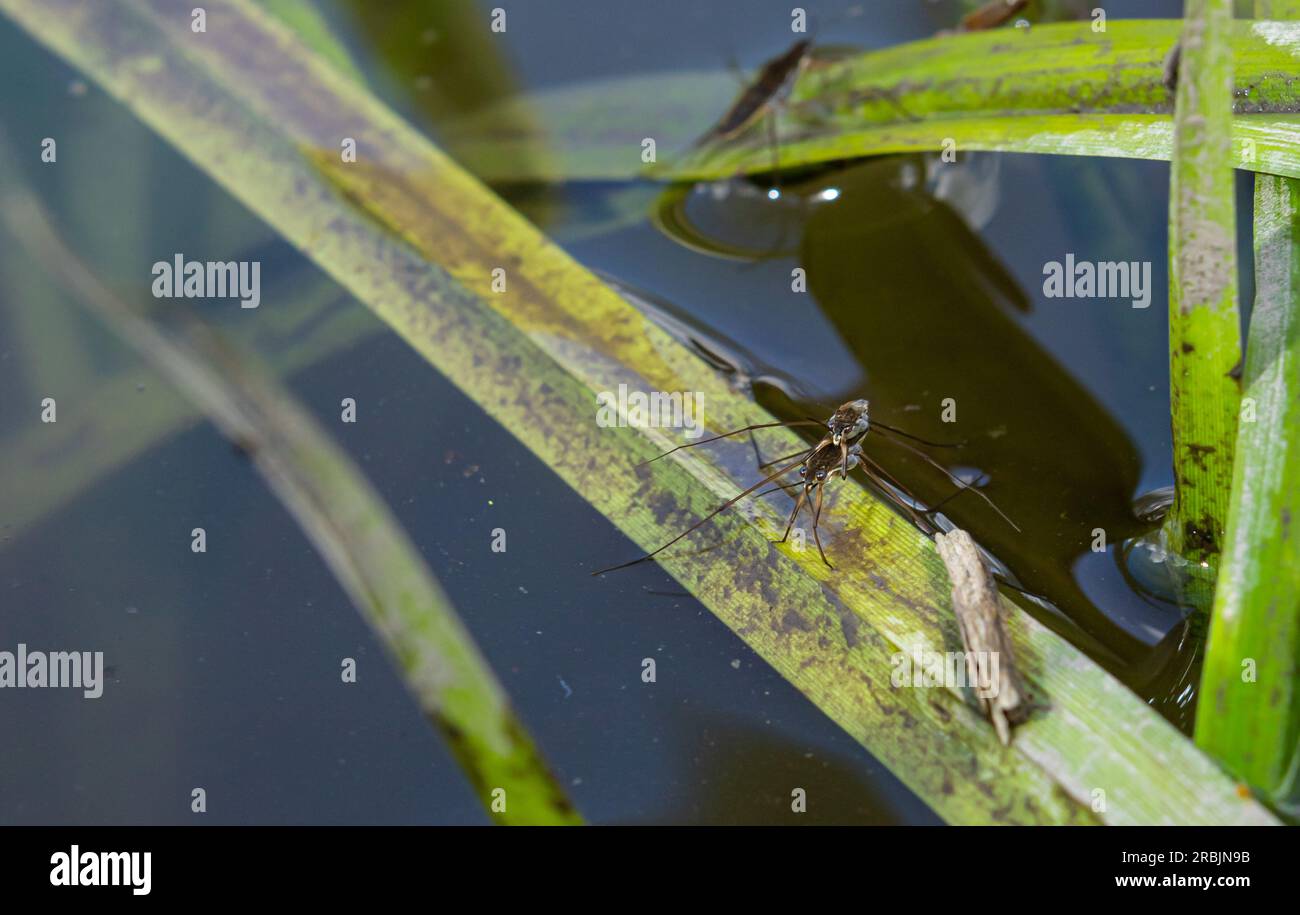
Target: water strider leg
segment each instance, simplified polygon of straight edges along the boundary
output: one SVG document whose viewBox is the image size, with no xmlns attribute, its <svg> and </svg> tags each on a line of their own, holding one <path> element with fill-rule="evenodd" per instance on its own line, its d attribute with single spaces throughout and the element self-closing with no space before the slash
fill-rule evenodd
<svg viewBox="0 0 1300 915">
<path fill-rule="evenodd" d="M 813 510 L 813 530 L 814 538 L 822 560 L 828 568 L 833 570 L 833 566 L 826 557 L 820 540 L 819 529 L 819 521 L 823 503 L 824 489 L 824 485 L 818 485 Z"/>
<path fill-rule="evenodd" d="M 785 459 L 778 459 L 772 462 L 764 462 L 756 438 L 751 429 L 749 436 L 755 457 L 757 469 L 762 470 L 770 463 L 775 463 L 780 460 Z M 793 454 L 788 457 L 795 457 Z"/>
<path fill-rule="evenodd" d="M 784 534 L 780 540 L 772 541 L 774 543 L 784 543 L 788 538 L 798 514 L 802 507 L 806 499 L 807 493 L 807 486 L 801 489 L 788 521 Z"/>
<path fill-rule="evenodd" d="M 736 81 L 739 87 L 743 90 L 748 88 L 751 82 L 750 77 L 746 75 L 743 69 L 740 65 L 734 53 L 727 55 L 726 64 L 728 71 Z"/>
<path fill-rule="evenodd" d="M 798 480 L 783 484 L 778 484 L 769 489 L 755 494 L 755 498 L 761 497 L 778 492 L 788 492 L 795 487 L 804 485 L 803 480 Z"/>
<path fill-rule="evenodd" d="M 928 455 L 904 441 L 900 439 L 886 439 L 919 457 L 941 472 L 955 485 L 964 490 L 969 490 L 982 499 L 1005 521 L 1018 532 L 1022 530 L 993 501 L 988 495 L 961 480 L 950 471 L 934 460 Z"/>
<path fill-rule="evenodd" d="M 774 105 L 769 107 L 766 119 L 769 144 L 772 155 L 773 186 L 779 193 L 780 185 L 780 157 L 778 144 L 777 122 L 778 108 Z"/>
<path fill-rule="evenodd" d="M 891 485 L 906 497 L 916 501 L 909 491 L 887 471 L 879 464 L 864 453 L 859 455 L 863 462 L 869 476 L 892 502 L 904 509 L 918 529 L 928 533 L 927 528 L 932 526 L 926 524 L 914 508 L 902 499 L 890 492 L 888 486 L 880 485 L 882 481 Z"/>
<path fill-rule="evenodd" d="M 926 509 L 922 514 L 928 519 L 933 520 L 934 516 L 947 504 L 960 495 L 965 488 L 970 487 L 977 487 L 981 483 L 985 482 L 989 479 L 987 474 L 982 474 L 979 478 L 965 486 L 957 488 L 933 506 Z"/>
<path fill-rule="evenodd" d="M 654 462 L 680 450 L 713 442 L 725 438 L 758 429 L 778 427 L 801 426 L 822 426 L 823 424 L 811 419 L 782 421 L 754 424 L 699 440 L 695 442 L 685 443 L 668 450 L 653 458 L 643 462 L 640 466 Z"/>
<path fill-rule="evenodd" d="M 920 437 L 888 425 L 878 420 L 871 419 L 871 428 L 886 433 L 885 437 L 897 436 L 932 447 L 949 448 L 957 448 L 962 447 L 968 442 L 964 441 L 946 443 L 934 442 Z"/>
<path fill-rule="evenodd" d="M 775 459 L 768 461 L 759 464 L 758 469 L 762 470 L 772 465 L 800 455 L 806 455 L 811 457 L 811 452 L 815 451 L 818 446 L 811 446 Z"/>
<path fill-rule="evenodd" d="M 656 549 L 636 559 L 613 566 L 600 569 L 590 573 L 594 576 L 635 565 L 647 561 L 701 527 L 706 523 L 740 501 L 799 465 L 802 461 L 795 461 L 781 467 L 728 500 L 694 524 Z"/>
</svg>

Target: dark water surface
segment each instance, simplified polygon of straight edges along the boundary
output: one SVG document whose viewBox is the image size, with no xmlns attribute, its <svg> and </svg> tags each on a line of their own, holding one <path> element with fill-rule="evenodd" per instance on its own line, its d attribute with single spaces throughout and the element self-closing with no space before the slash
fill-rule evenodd
<svg viewBox="0 0 1300 915">
<path fill-rule="evenodd" d="M 563 214 L 547 226 L 580 260 L 646 295 L 712 352 L 726 354 L 768 407 L 794 415 L 857 396 L 870 397 L 880 419 L 930 439 L 953 438 L 939 417 L 942 398 L 954 397 L 968 444 L 959 463 L 989 474 L 986 490 L 1026 531 L 1019 536 L 974 498 L 952 502 L 949 513 L 1060 611 L 1043 616 L 1180 722 L 1188 720 L 1195 660 L 1178 647 L 1182 612 L 1138 594 L 1120 573 L 1113 545 L 1145 529 L 1132 512 L 1134 498 L 1171 483 L 1165 314 L 1167 167 L 1159 163 L 985 154 L 942 170 L 926 157 L 895 157 L 791 179 L 776 202 L 754 184 L 681 192 L 660 204 L 672 217 L 668 233 L 646 216 L 598 230 L 616 197 L 651 186 L 592 182 L 548 190 Z M 289 351 L 299 337 L 275 323 L 292 302 L 351 323 L 350 341 L 292 377 L 292 388 L 339 438 L 385 497 L 445 587 L 580 809 L 594 822 L 934 823 L 935 815 L 659 569 L 648 565 L 596 581 L 585 574 L 594 559 L 637 551 L 575 493 L 289 247 L 94 87 L 0 19 L 0 117 L 11 142 L 28 151 L 58 136 L 59 166 L 23 165 L 71 238 L 119 292 L 145 297 L 151 263 L 178 250 L 200 259 L 260 259 L 266 290 L 261 310 L 235 318 L 260 323 L 255 345 L 265 353 Z M 90 702 L 65 691 L 0 691 L 0 713 L 13 734 L 0 758 L 0 823 L 486 823 L 478 802 L 327 569 L 249 465 L 207 423 L 195 423 L 54 504 L 32 467 L 0 467 L 13 518 L 0 517 L 0 649 L 103 650 L 111 670 L 103 698 Z M 642 71 L 717 68 L 733 55 L 751 69 L 787 44 L 789 3 L 695 2 L 668 16 L 658 4 L 551 2 L 511 9 L 506 68 L 487 94 Z M 41 397 L 71 413 L 138 360 L 82 317 L 6 238 L 0 265 L 0 448 L 34 433 Z M 431 131 L 435 120 L 389 45 L 401 45 L 376 4 L 322 3 L 384 99 Z M 1070 253 L 1087 260 L 1151 261 L 1152 304 L 1044 298 L 1042 265 Z M 843 3 L 818 5 L 823 38 L 872 48 L 925 36 L 946 24 L 942 4 L 878 3 L 871 21 L 835 19 Z M 99 399 L 89 453 L 125 436 L 169 396 L 148 372 L 116 400 Z M 871 452 L 925 501 L 947 495 L 946 483 L 910 455 Z M 1176 17 L 1178 3 L 1133 3 L 1124 15 Z M 789 292 L 790 269 L 803 264 L 812 278 L 807 296 Z M 752 262 L 709 255 L 709 245 L 762 251 Z M 357 398 L 360 423 L 335 423 L 340 398 Z M 359 683 L 340 683 L 341 658 L 358 659 Z M 808 814 L 790 814 L 791 789 L 808 790 Z M 207 528 L 209 552 L 191 554 L 189 531 Z M 209 302 L 204 313 L 229 325 L 231 302 Z M 190 813 L 192 788 L 207 789 L 208 814 Z M 1095 527 L 1107 529 L 1110 551 L 1087 549 Z M 641 683 L 641 660 L 656 658 L 658 683 Z M 509 531 L 505 554 L 488 549 L 496 527 Z"/>
</svg>

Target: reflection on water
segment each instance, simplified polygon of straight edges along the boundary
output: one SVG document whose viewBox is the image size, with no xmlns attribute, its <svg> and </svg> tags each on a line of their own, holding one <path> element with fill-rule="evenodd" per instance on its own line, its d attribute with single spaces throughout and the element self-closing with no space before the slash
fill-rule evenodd
<svg viewBox="0 0 1300 915">
<path fill-rule="evenodd" d="M 652 821 L 664 823 L 701 822 L 728 825 L 899 825 L 939 825 L 942 821 L 916 800 L 896 790 L 880 765 L 866 770 L 849 756 L 824 752 L 811 753 L 802 743 L 781 738 L 766 727 L 730 713 L 720 715 L 687 712 L 682 715 L 695 738 L 669 749 L 674 753 L 693 753 L 699 773 L 699 789 L 656 815 Z M 797 802 L 803 809 L 797 813 L 793 810 Z"/>
<path fill-rule="evenodd" d="M 1039 306 L 1038 290 L 1023 287 L 975 230 L 992 219 L 1001 191 L 996 156 L 983 154 L 948 165 L 935 157 L 892 157 L 819 173 L 773 192 L 759 180 L 667 191 L 656 224 L 698 257 L 719 256 L 756 265 L 779 260 L 767 282 L 789 286 L 788 270 L 804 269 L 807 293 L 792 300 L 785 287 L 761 297 L 768 312 L 754 321 L 767 344 L 738 346 L 726 316 L 691 314 L 660 302 L 658 308 L 703 349 L 743 361 L 734 369 L 776 413 L 788 417 L 826 415 L 831 405 L 863 395 L 872 401 L 874 417 L 932 442 L 961 442 L 957 449 L 926 448 L 932 458 L 953 469 L 987 477 L 983 491 L 1022 528 L 1019 533 L 982 501 L 969 495 L 950 498 L 943 511 L 1007 565 L 1020 586 L 1051 603 L 1032 611 L 1184 724 L 1193 672 L 1181 612 L 1134 590 L 1107 588 L 1104 602 L 1093 598 L 1090 579 L 1117 577 L 1116 546 L 1151 527 L 1133 512 L 1142 468 L 1138 449 L 1118 418 L 1024 325 L 1023 316 Z M 871 456 L 928 505 L 953 496 L 952 483 L 918 457 L 870 434 L 864 444 Z M 801 348 L 778 345 L 817 323 L 832 331 L 853 364 L 830 380 L 797 369 Z M 1097 555 L 1103 537 L 1107 565 L 1080 561 Z"/>
</svg>

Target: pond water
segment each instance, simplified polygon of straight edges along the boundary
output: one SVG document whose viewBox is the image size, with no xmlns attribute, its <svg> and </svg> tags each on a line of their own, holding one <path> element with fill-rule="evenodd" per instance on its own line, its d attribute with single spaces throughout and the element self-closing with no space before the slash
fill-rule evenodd
<svg viewBox="0 0 1300 915">
<path fill-rule="evenodd" d="M 1183 613 L 1126 580 L 1115 548 L 1147 528 L 1133 514 L 1135 499 L 1171 484 L 1165 308 L 1168 167 L 1160 163 L 982 154 L 940 170 L 929 157 L 892 157 L 790 178 L 774 201 L 761 181 L 672 191 L 635 181 L 500 190 L 529 213 L 547 206 L 546 228 L 581 261 L 615 280 L 745 381 L 770 409 L 792 417 L 862 395 L 884 421 L 931 440 L 950 438 L 939 414 L 950 397 L 973 436 L 960 462 L 989 479 L 984 489 L 1024 530 L 1018 535 L 977 499 L 961 497 L 944 509 L 1055 609 L 1033 611 L 1105 664 L 1181 726 L 1189 723 L 1197 674 Z M 175 419 L 181 400 L 65 298 L 9 238 L 0 250 L 0 507 L 0 649 L 103 650 L 110 669 L 103 697 L 91 702 L 57 690 L 0 691 L 0 712 L 15 734 L 0 757 L 0 823 L 486 823 L 486 815 L 326 567 L 247 462 L 205 422 Z M 592 580 L 592 555 L 636 555 L 636 548 L 542 464 L 285 243 L 94 86 L 0 19 L 0 125 L 20 150 L 59 137 L 59 165 L 21 164 L 82 254 L 123 294 L 147 295 L 150 265 L 175 251 L 262 262 L 264 305 L 244 323 L 249 346 L 278 359 L 312 333 L 329 338 L 290 379 L 292 390 L 319 416 L 332 418 L 342 397 L 356 398 L 363 420 L 339 439 L 386 498 L 470 628 L 580 810 L 602 823 L 938 823 L 929 809 L 653 564 Z M 750 71 L 788 44 L 789 3 L 693 2 L 669 17 L 655 4 L 551 1 L 515 9 L 499 60 L 457 53 L 455 14 L 425 25 L 459 68 L 482 68 L 488 95 L 649 71 L 721 68 L 732 56 Z M 378 94 L 429 132 L 470 100 L 431 102 L 419 63 L 400 54 L 409 4 L 320 3 Z M 820 40 L 875 48 L 926 36 L 951 23 L 955 4 L 875 3 L 870 18 L 843 16 L 847 2 L 816 5 Z M 1043 265 L 1066 258 L 1150 263 L 1150 304 L 1043 296 Z M 924 502 L 944 498 L 949 484 L 910 454 L 871 452 Z M 37 419 L 44 396 L 85 430 L 81 438 L 44 440 Z M 1178 2 L 1131 3 L 1126 16 L 1175 17 Z M 812 278 L 807 295 L 791 296 L 790 270 L 802 264 Z M 639 679 L 643 657 L 657 658 L 658 682 L 650 689 Z M 231 323 L 228 301 L 201 305 L 216 323 Z M 790 814 L 791 788 L 808 790 L 808 814 Z M 358 683 L 340 683 L 342 657 L 359 660 Z M 510 531 L 506 554 L 487 549 L 494 527 Z M 207 529 L 208 553 L 190 552 L 190 530 Z M 190 812 L 193 788 L 206 789 L 207 813 Z M 1107 530 L 1107 550 L 1091 551 L 1095 528 Z M 46 468 L 75 452 L 62 477 Z"/>
</svg>

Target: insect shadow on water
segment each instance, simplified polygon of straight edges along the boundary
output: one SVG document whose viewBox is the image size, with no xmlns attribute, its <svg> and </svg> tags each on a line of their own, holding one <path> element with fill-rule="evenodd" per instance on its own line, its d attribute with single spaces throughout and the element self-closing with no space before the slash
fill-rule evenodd
<svg viewBox="0 0 1300 915">
<path fill-rule="evenodd" d="M 592 572 L 597 575 L 648 561 L 745 498 L 797 468 L 802 480 L 777 485 L 771 492 L 800 488 L 782 537 L 773 543 L 785 543 L 804 504 L 810 505 L 813 535 L 822 561 L 829 568 L 834 568 L 825 555 L 819 532 L 825 485 L 836 474 L 846 480 L 850 471 L 860 467 L 874 486 L 903 511 L 923 533 L 931 537 L 938 529 L 932 521 L 934 514 L 950 499 L 964 491 L 973 491 L 1018 532 L 1020 528 L 985 494 L 959 478 L 907 440 L 936 447 L 956 447 L 922 439 L 869 418 L 869 401 L 859 399 L 842 404 L 825 423 L 810 418 L 755 424 L 675 447 L 644 463 L 651 463 L 678 451 L 761 429 L 780 427 L 824 426 L 830 430 L 814 445 L 774 460 L 760 463 L 760 468 L 776 464 L 780 466 L 656 549 L 636 559 Z M 862 450 L 862 441 L 873 429 L 883 438 L 917 455 L 943 474 L 959 488 L 939 505 L 927 509 L 918 509 L 919 503 L 898 480 Z"/>
</svg>

